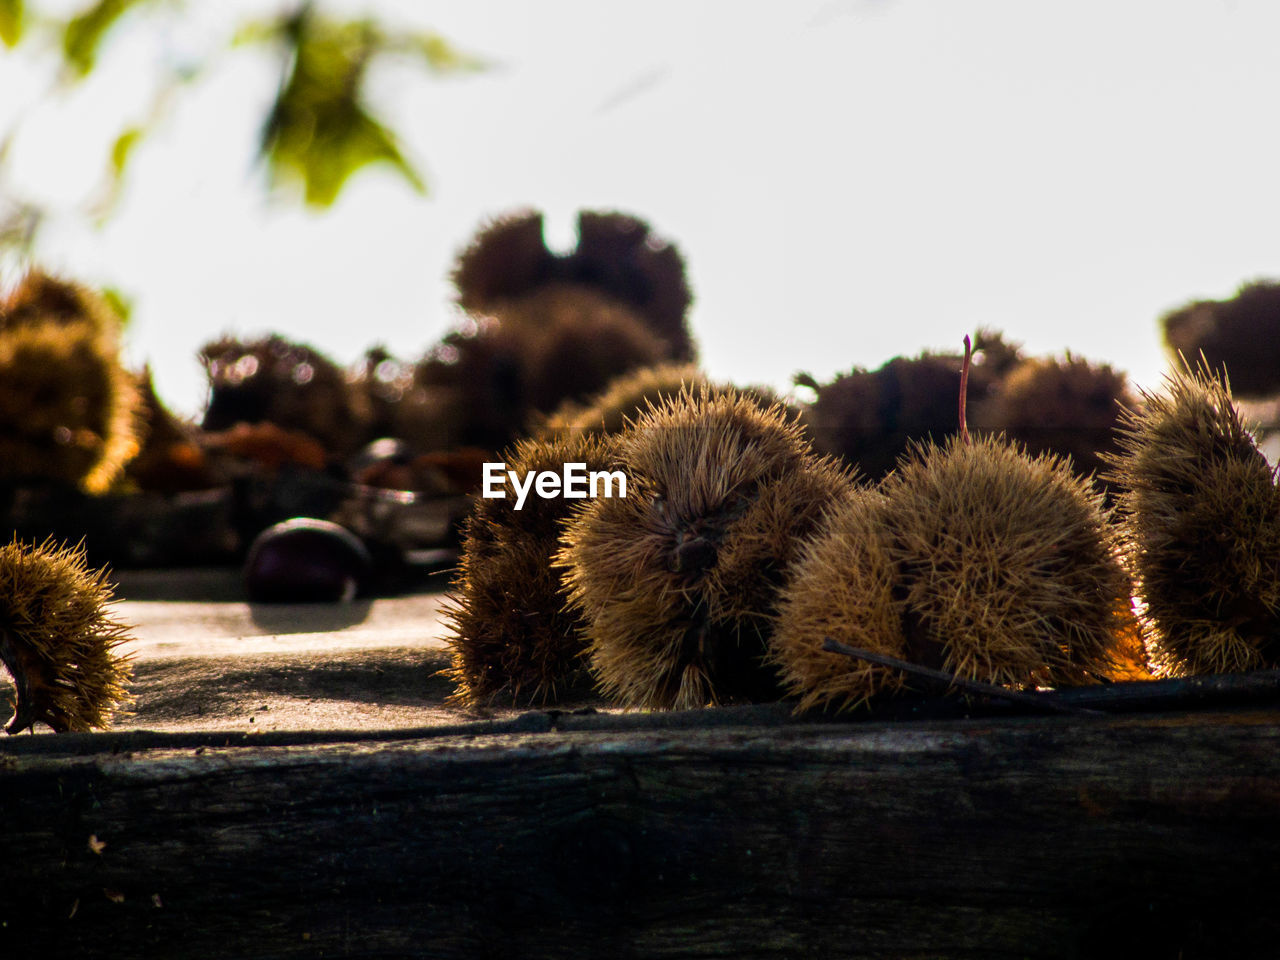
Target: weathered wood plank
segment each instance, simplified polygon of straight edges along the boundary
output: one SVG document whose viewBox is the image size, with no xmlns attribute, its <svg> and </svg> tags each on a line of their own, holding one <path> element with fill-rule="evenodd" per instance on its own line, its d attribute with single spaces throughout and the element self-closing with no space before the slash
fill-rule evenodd
<svg viewBox="0 0 1280 960">
<path fill-rule="evenodd" d="M 1086 719 L 1014 718 L 904 724 L 799 724 L 767 709 L 690 714 L 668 718 L 532 715 L 514 721 L 372 735 L 115 735 L 21 738 L 0 745 L 1 956 L 268 957 L 737 957 L 1134 957 L 1274 956 L 1280 930 L 1272 902 L 1280 883 L 1280 732 L 1278 712 Z"/>
</svg>

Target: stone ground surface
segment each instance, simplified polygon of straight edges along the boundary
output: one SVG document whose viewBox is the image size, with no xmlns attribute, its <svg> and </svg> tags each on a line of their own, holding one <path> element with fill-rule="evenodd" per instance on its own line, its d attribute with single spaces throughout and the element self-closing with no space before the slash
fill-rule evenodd
<svg viewBox="0 0 1280 960">
<path fill-rule="evenodd" d="M 522 711 L 497 709 L 478 714 L 444 703 L 453 686 L 440 672 L 448 664 L 442 592 L 434 591 L 341 604 L 262 605 L 243 602 L 235 572 L 194 571 L 181 574 L 125 571 L 118 575 L 114 616 L 133 626 L 134 705 L 112 725 L 117 730 L 196 731 L 257 731 L 404 728 L 510 716 Z M 0 669 L 0 714 L 12 688 Z"/>
</svg>

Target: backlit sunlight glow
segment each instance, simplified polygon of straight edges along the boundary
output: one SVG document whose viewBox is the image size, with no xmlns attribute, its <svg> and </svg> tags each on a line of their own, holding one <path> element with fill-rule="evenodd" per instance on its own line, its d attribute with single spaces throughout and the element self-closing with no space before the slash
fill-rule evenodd
<svg viewBox="0 0 1280 960">
<path fill-rule="evenodd" d="M 390 0 L 323 4 L 342 13 L 368 8 L 391 22 L 435 30 L 492 65 L 482 73 L 438 78 L 391 66 L 371 76 L 373 103 L 397 130 L 428 186 L 419 196 L 387 169 L 359 172 L 330 211 L 318 214 L 269 196 L 254 157 L 261 115 L 279 83 L 278 65 L 251 51 L 234 52 L 191 87 L 135 152 L 116 214 L 99 228 L 81 214 L 97 195 L 112 138 L 151 109 L 147 79 L 157 62 L 179 62 L 268 2 L 193 4 L 191 22 L 175 34 L 147 40 L 124 30 L 103 49 L 98 72 L 54 107 L 31 107 L 51 84 L 29 53 L 0 51 L 0 130 L 21 121 L 3 191 L 36 199 L 54 208 L 37 253 L 50 269 L 123 291 L 136 305 L 127 336 L 130 362 L 150 362 L 159 392 L 175 410 L 194 415 L 205 399 L 197 348 L 220 333 L 280 332 L 351 364 L 377 342 L 401 359 L 421 356 L 456 320 L 447 276 L 455 253 L 485 218 L 524 205 L 547 212 L 551 245 L 569 248 L 578 208 L 612 208 L 640 215 L 683 251 L 697 299 L 690 322 L 711 375 L 787 388 L 796 370 L 827 379 L 836 372 L 928 347 L 955 350 L 965 332 L 993 326 L 1036 353 L 1065 351 L 1112 363 L 1152 387 L 1166 368 L 1157 316 L 1191 299 L 1229 296 L 1243 280 L 1280 276 L 1280 126 L 1273 122 L 1280 83 L 1280 5 L 1266 0 L 1024 4 L 1009 0 L 815 0 L 794 4 L 480 0 L 442 5 Z"/>
</svg>

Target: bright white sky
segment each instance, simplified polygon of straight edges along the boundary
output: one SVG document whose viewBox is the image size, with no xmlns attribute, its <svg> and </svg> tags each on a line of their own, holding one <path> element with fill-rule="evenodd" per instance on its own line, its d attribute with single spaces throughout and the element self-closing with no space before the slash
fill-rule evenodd
<svg viewBox="0 0 1280 960">
<path fill-rule="evenodd" d="M 331 212 L 316 215 L 265 197 L 252 158 L 259 120 L 277 81 L 276 67 L 254 51 L 237 54 L 194 89 L 136 156 L 119 213 L 99 231 L 66 214 L 43 237 L 40 257 L 52 270 L 120 288 L 136 299 L 128 355 L 152 364 L 162 396 L 181 413 L 198 413 L 205 390 L 194 352 L 217 333 L 280 331 L 350 363 L 375 341 L 408 358 L 422 354 L 455 320 L 447 274 L 454 255 L 485 217 L 526 204 L 547 211 L 552 244 L 568 245 L 577 208 L 615 208 L 643 216 L 684 251 L 697 299 L 691 322 L 712 376 L 786 387 L 798 369 L 820 377 L 928 348 L 958 349 L 963 334 L 983 325 L 999 328 L 1034 352 L 1071 352 L 1122 367 L 1141 385 L 1155 386 L 1166 365 L 1155 321 L 1162 312 L 1193 298 L 1229 296 L 1244 279 L 1280 275 L 1280 4 L 1270 0 L 1076 0 L 1051 4 L 1009 0 L 806 0 L 788 3 L 655 0 L 627 5 L 586 0 L 473 0 L 443 4 L 373 0 L 365 5 L 392 21 L 431 27 L 497 65 L 487 73 L 442 80 L 391 70 L 376 77 L 377 108 L 400 130 L 430 179 L 430 195 L 418 198 L 389 173 L 361 173 Z M 156 58 L 195 48 L 264 1 L 193 5 L 192 25 L 157 42 L 122 33 L 104 52 L 101 74 L 55 109 L 27 114 L 7 185 L 68 208 L 93 193 L 111 137 L 146 112 L 145 78 Z M 0 53 L 0 125 L 44 87 L 28 58 Z"/>
</svg>

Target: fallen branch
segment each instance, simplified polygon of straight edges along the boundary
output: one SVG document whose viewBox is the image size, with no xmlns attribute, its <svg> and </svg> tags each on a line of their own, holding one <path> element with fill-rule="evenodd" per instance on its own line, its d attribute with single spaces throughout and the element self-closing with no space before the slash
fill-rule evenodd
<svg viewBox="0 0 1280 960">
<path fill-rule="evenodd" d="M 1069 705 L 1060 701 L 1055 694 L 1045 692 L 1029 693 L 958 677 L 949 673 L 844 644 L 826 637 L 822 649 L 896 670 L 947 689 L 957 689 L 970 694 L 999 699 L 1049 712 L 1076 715 L 1097 715 L 1102 711 Z"/>
</svg>

